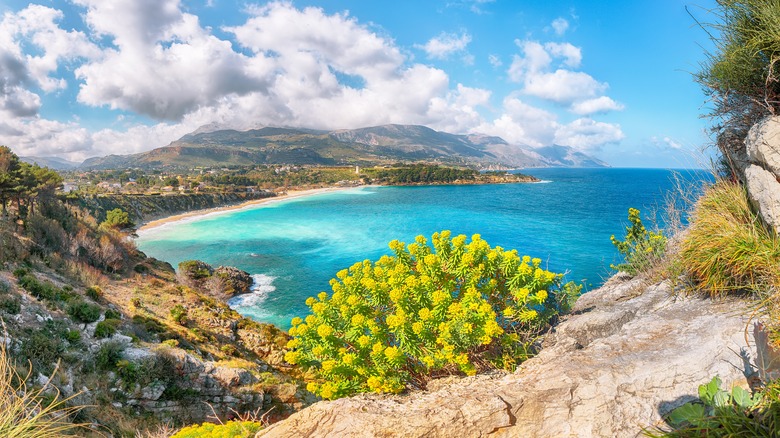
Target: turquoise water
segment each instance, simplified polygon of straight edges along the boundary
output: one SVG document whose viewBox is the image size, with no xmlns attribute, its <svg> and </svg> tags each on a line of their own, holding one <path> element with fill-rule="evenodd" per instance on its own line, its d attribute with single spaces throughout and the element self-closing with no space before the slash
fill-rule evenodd
<svg viewBox="0 0 780 438">
<path fill-rule="evenodd" d="M 141 233 L 137 241 L 138 247 L 148 255 L 176 265 L 183 260 L 199 259 L 214 265 L 231 265 L 250 272 L 255 278 L 255 292 L 235 299 L 230 303 L 238 311 L 259 321 L 273 323 L 287 329 L 291 318 L 305 313 L 304 299 L 323 290 L 329 291 L 328 282 L 337 271 L 365 259 L 374 260 L 389 252 L 387 243 L 395 238 L 410 243 L 418 233 L 429 236 L 434 232 L 449 229 L 455 234 L 480 234 L 489 243 L 543 259 L 550 270 L 567 273 L 567 279 L 585 282 L 587 289 L 599 286 L 610 275 L 609 264 L 617 261 L 617 254 L 609 239 L 611 234 L 623 237 L 628 207 L 638 207 L 644 214 L 664 206 L 664 196 L 673 186 L 670 171 L 655 169 L 535 169 L 523 171 L 543 179 L 543 183 L 469 186 L 366 187 L 281 201 L 237 211 L 171 223 Z M 704 172 L 682 171 L 681 176 L 690 181 L 708 178 Z"/>
</svg>

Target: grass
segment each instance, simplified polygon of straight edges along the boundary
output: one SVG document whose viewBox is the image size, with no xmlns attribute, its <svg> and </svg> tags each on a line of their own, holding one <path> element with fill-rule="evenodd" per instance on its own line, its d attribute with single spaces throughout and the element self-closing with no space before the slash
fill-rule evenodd
<svg viewBox="0 0 780 438">
<path fill-rule="evenodd" d="M 719 181 L 704 193 L 695 206 L 690 227 L 682 242 L 680 254 L 682 263 L 690 277 L 705 291 L 713 296 L 744 292 L 755 293 L 762 297 L 780 285 L 780 239 L 767 229 L 752 209 L 744 188 L 728 181 Z"/>
<path fill-rule="evenodd" d="M 18 438 L 40 438 L 70 436 L 84 430 L 85 425 L 75 424 L 69 421 L 69 417 L 77 413 L 82 407 L 68 405 L 72 398 L 59 398 L 59 392 L 54 388 L 46 385 L 39 389 L 31 389 L 25 383 L 30 373 L 24 376 L 18 373 L 7 350 L 4 342 L 0 342 L 0 436 Z M 55 392 L 55 396 L 45 395 L 53 388 Z"/>
</svg>

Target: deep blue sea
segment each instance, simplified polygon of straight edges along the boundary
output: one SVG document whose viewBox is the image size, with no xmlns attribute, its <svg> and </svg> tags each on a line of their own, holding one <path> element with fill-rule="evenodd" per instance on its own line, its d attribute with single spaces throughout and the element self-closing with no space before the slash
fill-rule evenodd
<svg viewBox="0 0 780 438">
<path fill-rule="evenodd" d="M 663 209 L 665 196 L 673 188 L 672 171 L 656 169 L 567 169 L 549 168 L 522 170 L 541 179 L 543 183 L 461 186 L 388 187 L 364 187 L 277 202 L 170 223 L 141 232 L 136 245 L 148 255 L 178 265 L 182 260 L 198 259 L 214 265 L 231 265 L 252 273 L 255 279 L 254 293 L 233 299 L 231 305 L 240 312 L 259 321 L 273 323 L 286 329 L 292 317 L 305 314 L 305 299 L 324 290 L 329 292 L 328 281 L 340 270 L 365 259 L 375 260 L 390 252 L 387 243 L 395 238 L 410 243 L 418 233 L 429 237 L 435 231 L 451 230 L 454 235 L 479 233 L 489 243 L 542 259 L 554 272 L 567 272 L 567 279 L 585 283 L 587 289 L 598 287 L 610 274 L 609 265 L 617 260 L 617 253 L 609 239 L 610 235 L 624 236 L 628 207 L 640 208 L 644 216 Z M 674 171 L 697 186 L 711 178 L 704 171 Z"/>
</svg>

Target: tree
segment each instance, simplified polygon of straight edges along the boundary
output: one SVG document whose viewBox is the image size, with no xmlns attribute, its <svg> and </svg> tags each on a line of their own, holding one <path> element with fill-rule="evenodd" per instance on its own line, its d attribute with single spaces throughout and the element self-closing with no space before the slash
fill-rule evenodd
<svg viewBox="0 0 780 438">
<path fill-rule="evenodd" d="M 117 229 L 129 228 L 135 225 L 130 219 L 128 213 L 119 208 L 115 208 L 115 209 L 108 211 L 106 215 L 106 220 L 101 223 L 101 226 Z"/>
<path fill-rule="evenodd" d="M 3 214 L 7 215 L 6 205 L 9 200 L 11 200 L 16 193 L 20 182 L 20 162 L 17 156 L 7 146 L 0 146 L 0 203 L 2 206 Z"/>
</svg>

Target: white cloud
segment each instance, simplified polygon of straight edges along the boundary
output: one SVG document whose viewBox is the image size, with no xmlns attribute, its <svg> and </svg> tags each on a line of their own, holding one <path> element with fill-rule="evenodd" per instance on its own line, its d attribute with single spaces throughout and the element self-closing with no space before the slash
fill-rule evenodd
<svg viewBox="0 0 780 438">
<path fill-rule="evenodd" d="M 619 125 L 595 121 L 589 118 L 580 118 L 568 124 L 559 127 L 556 132 L 554 140 L 555 144 L 574 147 L 580 150 L 594 150 L 605 144 L 620 142 L 625 136 Z"/>
<path fill-rule="evenodd" d="M 488 54 L 488 60 L 490 64 L 494 67 L 499 67 L 503 65 L 503 63 L 499 56 L 498 56 L 494 54 L 490 54 L 489 56 Z"/>
<path fill-rule="evenodd" d="M 530 105 L 513 96 L 504 99 L 503 106 L 503 114 L 491 122 L 484 122 L 471 131 L 499 136 L 511 143 L 528 145 L 534 147 L 550 145 L 553 141 L 559 125 L 555 114 Z"/>
<path fill-rule="evenodd" d="M 415 46 L 425 51 L 428 57 L 432 59 L 447 59 L 451 54 L 465 51 L 466 48 L 471 41 L 471 36 L 465 32 L 459 35 L 454 33 L 443 33 L 438 36 L 431 39 L 423 46 Z"/>
<path fill-rule="evenodd" d="M 559 103 L 570 103 L 576 100 L 594 97 L 606 90 L 607 85 L 599 82 L 589 75 L 582 72 L 575 72 L 563 69 L 559 69 L 551 73 L 539 73 L 527 76 L 525 83 L 524 92 L 531 95 Z"/>
<path fill-rule="evenodd" d="M 561 36 L 565 34 L 569 27 L 569 22 L 565 19 L 561 17 L 554 19 L 551 25 L 556 35 Z"/>
<path fill-rule="evenodd" d="M 620 111 L 624 109 L 624 105 L 614 101 L 614 100 L 606 96 L 601 96 L 596 98 L 573 103 L 570 109 L 573 113 L 581 115 L 589 115 L 597 113 L 603 113 L 611 111 Z"/>
<path fill-rule="evenodd" d="M 683 149 L 683 145 L 679 142 L 667 136 L 660 139 L 654 136 L 655 137 L 651 137 L 651 142 L 656 146 L 662 149 L 671 150 L 679 150 Z"/>
<path fill-rule="evenodd" d="M 564 64 L 569 67 L 574 68 L 579 67 L 582 59 L 581 49 L 569 43 L 545 43 L 544 48 L 554 57 L 564 59 Z"/>
</svg>

